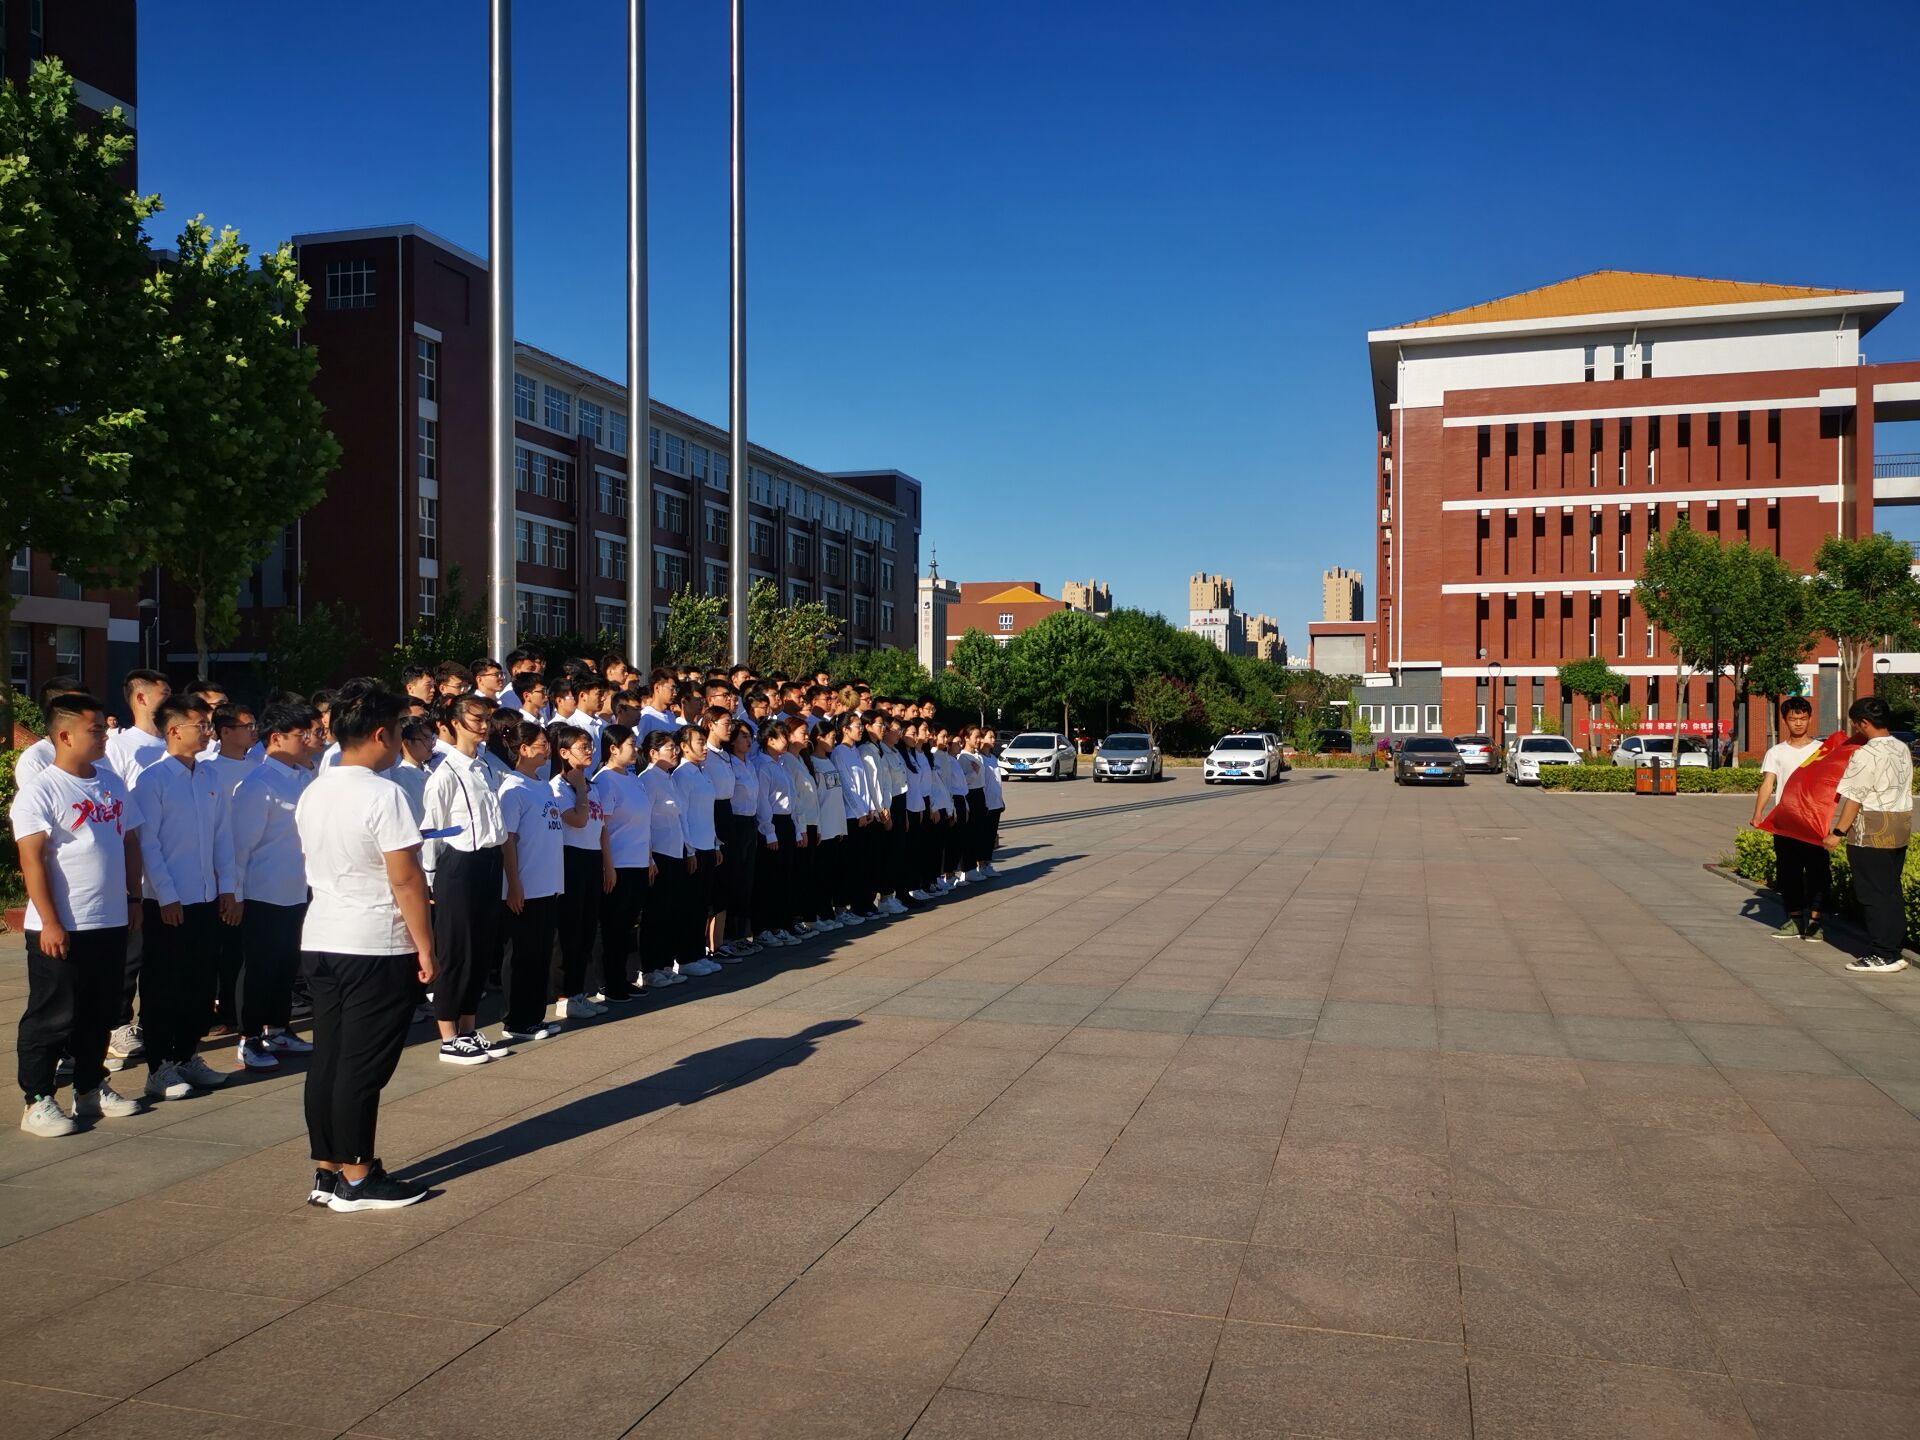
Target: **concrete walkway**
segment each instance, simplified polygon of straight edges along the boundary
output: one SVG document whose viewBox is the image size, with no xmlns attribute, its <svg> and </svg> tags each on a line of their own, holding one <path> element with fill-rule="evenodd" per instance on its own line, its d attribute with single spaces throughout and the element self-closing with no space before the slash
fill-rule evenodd
<svg viewBox="0 0 1920 1440">
<path fill-rule="evenodd" d="M 1156 787 L 1014 787 L 1001 882 L 834 946 L 761 959 L 472 1072 L 410 1049 L 382 1112 L 385 1160 L 441 1192 L 408 1211 L 349 1217 L 308 1210 L 299 1074 L 288 1071 L 62 1141 L 0 1137 L 0 1434 L 42 1436 L 606 1437 L 1410 1437 L 1910 1437 L 1920 1419 L 1920 976 L 1850 977 L 1839 949 L 1771 941 L 1763 901 L 1703 871 L 1747 811 L 1747 799 L 1546 796 L 1478 777 L 1466 791 L 1396 791 L 1383 775 L 1305 772 L 1268 791 L 1204 790 L 1189 772 Z M 0 949 L 0 1035 L 9 1049 L 23 985 L 18 945 Z"/>
</svg>

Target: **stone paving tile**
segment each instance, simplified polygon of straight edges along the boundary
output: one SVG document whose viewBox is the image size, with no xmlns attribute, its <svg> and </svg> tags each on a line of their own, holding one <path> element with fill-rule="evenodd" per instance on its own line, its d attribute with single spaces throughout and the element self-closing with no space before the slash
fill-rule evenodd
<svg viewBox="0 0 1920 1440">
<path fill-rule="evenodd" d="M 1001 1299 L 999 1292 L 963 1289 L 858 1273 L 830 1273 L 805 1275 L 757 1315 L 726 1345 L 722 1356 L 757 1364 L 829 1372 L 932 1387 L 950 1372 Z"/>
<path fill-rule="evenodd" d="M 1287 1184 L 1268 1187 L 1251 1237 L 1257 1244 L 1295 1250 L 1316 1250 L 1387 1256 L 1420 1261 L 1453 1261 L 1456 1246 L 1454 1212 L 1447 1200 L 1436 1196 L 1387 1195 L 1314 1184 Z"/>
<path fill-rule="evenodd" d="M 1270 1436 L 1292 1432 L 1350 1440 L 1464 1440 L 1471 1434 L 1466 1366 L 1459 1343 L 1445 1344 L 1229 1321 L 1222 1334 L 1194 1431 L 1204 1437 Z"/>
<path fill-rule="evenodd" d="M 1046 1436 L 1053 1440 L 1184 1440 L 1190 1430 L 1184 1419 L 1129 1414 L 1111 1409 L 1067 1405 L 1032 1399 L 947 1388 L 938 1393 L 910 1432 L 912 1440 L 1000 1440 L 1009 1436 Z"/>
<path fill-rule="evenodd" d="M 926 1387 L 850 1376 L 771 1367 L 723 1356 L 707 1362 L 629 1433 L 637 1440 L 896 1440 L 907 1433 L 927 1403 L 929 1393 Z"/>
<path fill-rule="evenodd" d="M 1257 1244 L 1247 1251 L 1229 1313 L 1233 1319 L 1424 1340 L 1459 1342 L 1461 1334 L 1460 1286 L 1456 1264 L 1379 1255 L 1282 1249 Z"/>
<path fill-rule="evenodd" d="M 1232 1242 L 1063 1222 L 1053 1230 L 1028 1263 L 1012 1293 L 1015 1298 L 1052 1299 L 1208 1316 L 1225 1316 L 1241 1269 L 1245 1246 Z"/>
<path fill-rule="evenodd" d="M 52 1440 L 56 1436 L 72 1432 L 72 1428 L 116 1403 L 112 1397 L 34 1386 L 0 1383 L 0 1413 L 5 1415 L 9 1440 Z"/>
<path fill-rule="evenodd" d="M 1760 1440 L 1796 1440 L 1817 1435 L 1822 1440 L 1909 1440 L 1920 1431 L 1920 1398 L 1745 1381 L 1739 1387 L 1740 1397 Z"/>
</svg>

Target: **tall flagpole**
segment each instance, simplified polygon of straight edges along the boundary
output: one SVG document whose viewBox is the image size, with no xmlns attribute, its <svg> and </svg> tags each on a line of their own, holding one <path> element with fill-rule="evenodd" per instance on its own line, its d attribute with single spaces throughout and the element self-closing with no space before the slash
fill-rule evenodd
<svg viewBox="0 0 1920 1440">
<path fill-rule="evenodd" d="M 627 651 L 642 674 L 652 668 L 652 513 L 648 347 L 647 190 L 645 91 L 645 0 L 629 0 L 627 283 L 628 503 Z"/>
<path fill-rule="evenodd" d="M 491 427 L 489 610 L 490 655 L 501 659 L 516 646 L 517 614 L 514 511 L 512 128 L 511 101 L 511 0 L 490 0 L 490 107 L 488 287 L 492 353 L 489 418 Z"/>
<path fill-rule="evenodd" d="M 730 647 L 734 664 L 747 663 L 749 653 L 748 590 L 749 467 L 747 429 L 746 358 L 745 69 L 744 40 L 745 0 L 732 0 L 732 68 L 731 297 L 729 424 L 730 434 L 729 587 Z"/>
</svg>

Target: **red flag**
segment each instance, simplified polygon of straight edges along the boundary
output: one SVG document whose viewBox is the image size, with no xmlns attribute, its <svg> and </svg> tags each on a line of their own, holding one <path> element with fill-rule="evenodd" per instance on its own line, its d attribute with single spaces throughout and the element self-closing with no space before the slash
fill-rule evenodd
<svg viewBox="0 0 1920 1440">
<path fill-rule="evenodd" d="M 1837 788 L 1855 748 L 1863 742 L 1837 731 L 1809 753 L 1779 791 L 1774 808 L 1761 820 L 1758 829 L 1823 847 L 1830 832 L 1836 804 Z"/>
</svg>

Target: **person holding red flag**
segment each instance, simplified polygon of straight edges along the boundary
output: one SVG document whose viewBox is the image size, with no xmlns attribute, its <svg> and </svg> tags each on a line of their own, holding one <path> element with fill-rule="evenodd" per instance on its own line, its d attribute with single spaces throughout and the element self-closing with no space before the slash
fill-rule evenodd
<svg viewBox="0 0 1920 1440">
<path fill-rule="evenodd" d="M 1824 844 L 1826 822 L 1830 815 L 1841 770 L 1835 769 L 1826 784 L 1807 797 L 1807 823 L 1820 838 L 1807 839 L 1775 829 L 1766 823 L 1769 812 L 1785 802 L 1788 785 L 1805 766 L 1818 763 L 1834 747 L 1812 736 L 1813 711 L 1808 698 L 1791 695 L 1781 701 L 1778 710 L 1783 739 L 1768 749 L 1761 762 L 1762 778 L 1755 799 L 1752 826 L 1773 832 L 1776 863 L 1775 886 L 1787 911 L 1784 923 L 1774 932 L 1777 939 L 1799 939 L 1817 943 L 1824 938 L 1820 922 L 1831 880 L 1831 858 Z"/>
</svg>

